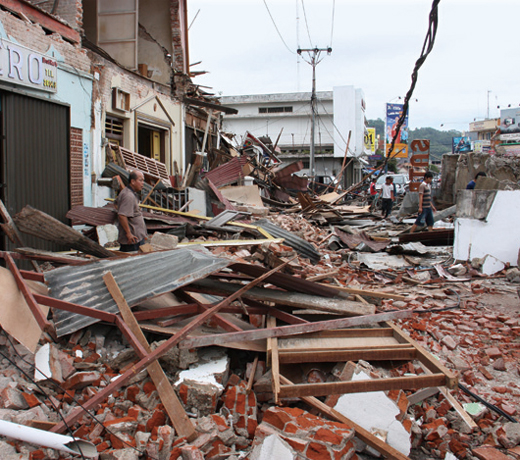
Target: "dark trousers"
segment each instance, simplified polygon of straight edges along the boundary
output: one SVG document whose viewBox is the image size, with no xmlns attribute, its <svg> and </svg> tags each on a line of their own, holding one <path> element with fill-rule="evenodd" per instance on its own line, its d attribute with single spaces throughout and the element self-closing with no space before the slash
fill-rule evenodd
<svg viewBox="0 0 520 460">
<path fill-rule="evenodd" d="M 382 210 L 383 216 L 384 218 L 388 217 L 391 213 L 393 205 L 393 201 L 390 197 L 390 199 L 386 198 L 383 198 L 382 201 Z"/>
<path fill-rule="evenodd" d="M 124 252 L 133 252 L 138 251 L 139 247 L 143 245 L 145 242 L 144 238 L 143 240 L 137 243 L 131 244 L 120 244 L 120 248 L 119 251 Z"/>
</svg>

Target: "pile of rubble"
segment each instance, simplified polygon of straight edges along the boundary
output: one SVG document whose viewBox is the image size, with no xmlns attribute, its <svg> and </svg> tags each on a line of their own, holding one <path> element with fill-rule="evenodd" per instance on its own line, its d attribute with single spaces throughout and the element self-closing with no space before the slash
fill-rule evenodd
<svg viewBox="0 0 520 460">
<path fill-rule="evenodd" d="M 143 212 L 151 238 L 137 255 L 116 252 L 106 239 L 115 215 L 112 204 L 102 208 L 74 207 L 67 216 L 75 223 L 86 225 L 82 233 L 29 206 L 11 218 L 2 204 L 3 229 L 13 242 L 13 251 L 0 252 L 7 268 L 0 269 L 0 326 L 0 416 L 1 458 L 54 459 L 75 457 L 110 459 L 268 459 L 277 458 L 346 459 L 359 457 L 496 459 L 520 457 L 520 426 L 515 419 L 520 408 L 518 270 L 483 260 L 453 261 L 453 209 L 440 213 L 442 229 L 410 235 L 408 221 L 380 220 L 365 205 L 339 204 L 338 193 L 323 200 L 303 193 L 285 203 L 274 199 L 288 192 L 279 185 L 293 177 L 291 169 L 274 174 L 259 162 L 253 177 L 274 193 L 257 208 L 224 197 L 226 183 L 240 189 L 245 164 L 239 156 L 212 168 L 198 185 L 209 195 L 215 218 L 180 209 L 175 195 L 160 187 L 161 173 L 143 191 L 152 204 Z M 131 155 L 119 149 L 107 171 L 111 186 L 125 183 Z M 22 232 L 74 250 L 66 253 L 24 247 Z M 227 197 L 243 196 L 243 190 L 232 190 Z"/>
</svg>

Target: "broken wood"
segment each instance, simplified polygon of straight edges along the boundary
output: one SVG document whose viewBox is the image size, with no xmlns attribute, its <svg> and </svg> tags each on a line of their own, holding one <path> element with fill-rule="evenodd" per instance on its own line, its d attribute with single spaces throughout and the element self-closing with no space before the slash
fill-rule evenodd
<svg viewBox="0 0 520 460">
<path fill-rule="evenodd" d="M 275 336 L 270 338 L 268 338 L 267 347 L 268 359 L 268 363 L 270 359 L 270 361 L 272 376 L 272 391 L 274 395 L 275 400 L 275 404 L 279 404 L 280 384 L 280 366 L 278 350 L 278 340 Z M 269 317 L 267 321 L 267 327 L 272 328 L 276 327 L 276 318 Z"/>
<path fill-rule="evenodd" d="M 222 345 L 228 342 L 238 342 L 242 341 L 266 339 L 270 337 L 284 337 L 341 328 L 371 325 L 386 321 L 408 318 L 414 314 L 415 310 L 403 310 L 394 312 L 330 320 L 311 323 L 284 326 L 280 326 L 276 328 L 271 328 L 233 333 L 229 333 L 199 337 L 195 339 L 186 339 L 179 343 L 179 348 L 195 348 L 212 345 Z"/>
<path fill-rule="evenodd" d="M 183 339 L 193 330 L 209 319 L 222 308 L 228 305 L 246 292 L 254 286 L 284 267 L 280 266 L 270 271 L 261 277 L 252 281 L 237 292 L 228 297 L 212 308 L 204 312 L 184 327 L 152 352 L 133 365 L 125 372 L 97 393 L 82 405 L 71 410 L 65 419 L 52 428 L 52 432 L 62 433 L 69 426 L 79 420 L 84 411 L 88 411 L 95 407 L 103 401 L 115 391 L 125 385 L 128 381 L 151 363 L 159 358 L 176 345 Z"/>
<path fill-rule="evenodd" d="M 362 304 L 357 302 L 341 299 L 328 298 L 293 292 L 285 292 L 273 289 L 259 288 L 254 288 L 247 292 L 243 297 L 259 301 L 273 302 L 274 304 L 287 306 L 304 309 L 310 309 L 347 316 L 366 315 L 375 313 L 375 306 Z M 204 279 L 190 284 L 187 288 L 192 291 L 220 295 L 226 295 L 235 292 L 239 289 L 236 284 L 226 283 L 216 281 L 208 279 Z"/>
<path fill-rule="evenodd" d="M 193 425 L 187 415 L 172 386 L 164 372 L 159 362 L 155 360 L 147 368 L 148 373 L 154 383 L 160 398 L 173 425 L 176 430 L 181 436 L 186 436 L 187 440 L 192 440 L 196 438 L 197 434 Z M 108 290 L 114 299 L 125 322 L 147 352 L 151 354 L 152 350 L 124 297 L 115 279 L 109 270 L 103 277 Z"/>
</svg>

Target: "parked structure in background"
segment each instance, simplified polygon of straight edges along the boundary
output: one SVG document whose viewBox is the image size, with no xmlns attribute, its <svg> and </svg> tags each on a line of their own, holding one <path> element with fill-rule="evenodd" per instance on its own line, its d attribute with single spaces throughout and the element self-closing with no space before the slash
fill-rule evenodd
<svg viewBox="0 0 520 460">
<path fill-rule="evenodd" d="M 299 160 L 303 161 L 304 167 L 303 173 L 309 174 L 309 159 L 311 132 L 311 93 L 307 92 L 253 95 L 225 96 L 220 98 L 222 105 L 238 109 L 238 115 L 223 115 L 223 130 L 238 135 L 238 140 L 247 131 L 258 137 L 268 136 L 275 142 L 280 134 L 277 146 L 280 150 L 278 157 L 285 163 Z M 345 155 L 350 131 L 351 138 L 348 150 L 347 166 L 344 173 L 344 184 L 349 185 L 361 179 L 361 169 L 369 152 L 366 148 L 364 141 L 366 132 L 365 103 L 363 91 L 352 86 L 339 86 L 330 91 L 317 92 L 317 115 L 315 141 L 315 176 L 335 176 L 340 173 Z"/>
</svg>

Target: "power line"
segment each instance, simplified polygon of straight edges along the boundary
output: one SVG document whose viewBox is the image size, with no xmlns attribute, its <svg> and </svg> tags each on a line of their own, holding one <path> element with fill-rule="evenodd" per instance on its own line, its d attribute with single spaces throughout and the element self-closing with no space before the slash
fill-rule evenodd
<svg viewBox="0 0 520 460">
<path fill-rule="evenodd" d="M 332 47 L 333 37 L 334 26 L 335 8 L 335 0 L 333 0 L 332 10 L 331 29 L 330 45 L 328 46 Z"/>
<path fill-rule="evenodd" d="M 304 16 L 306 26 L 307 34 L 308 34 L 309 42 L 311 47 L 313 46 L 310 34 L 307 18 L 306 11 L 304 3 L 304 0 L 301 0 Z"/>
<path fill-rule="evenodd" d="M 271 13 L 267 4 L 266 0 L 263 0 L 265 6 L 267 10 L 275 28 L 280 38 L 287 49 L 290 53 L 295 54 L 294 51 L 291 50 L 285 41 L 278 28 Z"/>
</svg>

